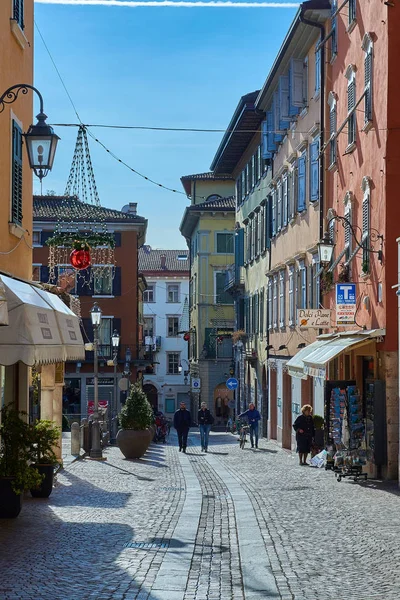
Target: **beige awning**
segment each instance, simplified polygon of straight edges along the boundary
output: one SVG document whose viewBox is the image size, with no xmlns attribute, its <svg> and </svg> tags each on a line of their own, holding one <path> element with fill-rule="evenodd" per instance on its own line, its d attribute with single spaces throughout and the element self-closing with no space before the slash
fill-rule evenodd
<svg viewBox="0 0 400 600">
<path fill-rule="evenodd" d="M 325 334 L 324 339 L 319 339 L 310 344 L 295 354 L 286 364 L 287 369 L 290 376 L 299 378 L 303 379 L 307 379 L 308 376 L 304 369 L 305 365 L 304 360 L 311 354 L 325 344 L 332 338 L 334 334 Z"/>
<path fill-rule="evenodd" d="M 33 284 L 1 275 L 0 282 L 4 285 L 8 314 L 8 324 L 0 328 L 0 364 L 5 366 L 14 364 L 20 361 L 29 366 L 61 362 L 69 360 L 83 360 L 85 356 L 84 346 L 80 330 L 79 318 L 71 311 L 57 295 L 46 291 Z"/>
<path fill-rule="evenodd" d="M 307 375 L 324 378 L 326 377 L 326 367 L 329 362 L 339 355 L 353 350 L 372 341 L 371 340 L 383 337 L 386 333 L 384 329 L 376 329 L 374 330 L 364 330 L 344 332 L 338 334 L 333 338 L 319 347 L 309 354 L 304 359 L 304 370 Z"/>
</svg>

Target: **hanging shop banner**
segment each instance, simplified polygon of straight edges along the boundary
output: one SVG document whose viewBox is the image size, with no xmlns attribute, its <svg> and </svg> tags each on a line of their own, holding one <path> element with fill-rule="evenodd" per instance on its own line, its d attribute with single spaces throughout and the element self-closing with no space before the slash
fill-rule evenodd
<svg viewBox="0 0 400 600">
<path fill-rule="evenodd" d="M 351 325 L 355 324 L 355 319 L 357 307 L 356 306 L 356 284 L 350 283 L 343 283 L 339 284 L 336 284 L 336 325 Z"/>
<path fill-rule="evenodd" d="M 331 310 L 327 309 L 297 309 L 297 323 L 300 328 L 309 329 L 307 328 L 316 329 L 329 329 L 331 325 Z"/>
</svg>

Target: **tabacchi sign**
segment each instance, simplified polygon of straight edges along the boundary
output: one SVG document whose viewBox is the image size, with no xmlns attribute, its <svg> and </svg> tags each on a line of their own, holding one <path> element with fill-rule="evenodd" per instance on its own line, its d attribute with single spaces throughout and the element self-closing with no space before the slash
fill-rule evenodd
<svg viewBox="0 0 400 600">
<path fill-rule="evenodd" d="M 301 328 L 312 328 L 319 329 L 330 328 L 331 318 L 331 310 L 326 309 L 297 309 L 297 316 L 298 326 Z"/>
</svg>

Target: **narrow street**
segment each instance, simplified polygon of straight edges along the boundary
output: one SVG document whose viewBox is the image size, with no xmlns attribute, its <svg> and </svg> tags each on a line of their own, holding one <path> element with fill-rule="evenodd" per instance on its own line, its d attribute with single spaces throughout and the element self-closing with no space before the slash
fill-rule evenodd
<svg viewBox="0 0 400 600">
<path fill-rule="evenodd" d="M 153 445 L 142 460 L 125 461 L 117 448 L 107 449 L 107 462 L 100 463 L 83 460 L 71 464 L 58 475 L 56 487 L 48 501 L 26 497 L 19 519 L 2 521 L 0 525 L 0 551 L 2 600 L 237 600 L 258 600 L 264 598 L 291 600 L 394 600 L 398 598 L 398 566 L 400 559 L 400 497 L 395 487 L 382 487 L 370 482 L 359 484 L 345 480 L 338 484 L 333 474 L 324 470 L 298 467 L 296 456 L 281 450 L 274 444 L 261 441 L 259 450 L 239 450 L 235 436 L 228 434 L 212 434 L 210 453 L 200 454 L 198 433 L 192 433 L 187 455 L 180 454 L 175 444 L 175 436 L 172 432 L 169 445 Z"/>
</svg>

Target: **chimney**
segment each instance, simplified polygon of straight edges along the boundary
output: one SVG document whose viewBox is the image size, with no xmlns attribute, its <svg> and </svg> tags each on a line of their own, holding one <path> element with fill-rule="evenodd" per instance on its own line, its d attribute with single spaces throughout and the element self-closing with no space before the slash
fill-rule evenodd
<svg viewBox="0 0 400 600">
<path fill-rule="evenodd" d="M 137 203 L 130 202 L 129 204 L 128 213 L 134 216 L 138 215 L 137 214 Z"/>
<path fill-rule="evenodd" d="M 166 269 L 166 256 L 167 255 L 163 254 L 160 256 L 161 264 L 161 269 L 164 270 Z"/>
</svg>

